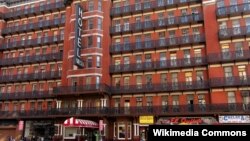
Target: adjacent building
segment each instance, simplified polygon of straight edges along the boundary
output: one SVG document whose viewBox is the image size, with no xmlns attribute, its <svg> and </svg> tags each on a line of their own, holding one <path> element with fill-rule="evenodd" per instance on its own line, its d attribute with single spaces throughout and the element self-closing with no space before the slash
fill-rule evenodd
<svg viewBox="0 0 250 141">
<path fill-rule="evenodd" d="M 250 102 L 249 94 L 250 86 L 250 67 L 249 63 L 250 55 L 249 47 L 250 35 L 250 1 L 246 0 L 124 0 L 20 0 L 11 1 L 2 0 L 0 7 L 0 59 L 0 141 L 5 140 L 11 136 L 17 139 L 24 137 L 33 137 L 48 139 L 73 139 L 76 135 L 84 134 L 84 138 L 95 139 L 99 136 L 106 140 L 146 140 L 148 124 L 205 124 L 244 123 L 249 124 Z"/>
</svg>

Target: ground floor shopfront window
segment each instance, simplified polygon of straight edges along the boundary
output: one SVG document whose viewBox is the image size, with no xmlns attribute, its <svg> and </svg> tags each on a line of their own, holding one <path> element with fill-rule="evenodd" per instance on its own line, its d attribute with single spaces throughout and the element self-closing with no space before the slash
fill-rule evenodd
<svg viewBox="0 0 250 141">
<path fill-rule="evenodd" d="M 117 140 L 131 140 L 132 138 L 132 123 L 130 122 L 115 122 L 114 125 L 114 139 Z"/>
</svg>

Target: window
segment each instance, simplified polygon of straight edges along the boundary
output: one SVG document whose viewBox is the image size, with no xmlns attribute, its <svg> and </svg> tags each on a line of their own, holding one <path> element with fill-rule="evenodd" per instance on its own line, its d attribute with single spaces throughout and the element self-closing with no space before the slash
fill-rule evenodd
<svg viewBox="0 0 250 141">
<path fill-rule="evenodd" d="M 64 29 L 61 29 L 60 32 L 60 40 L 64 40 Z"/>
<path fill-rule="evenodd" d="M 186 86 L 188 87 L 192 85 L 192 72 L 186 72 L 185 74 Z"/>
<path fill-rule="evenodd" d="M 222 44 L 222 59 L 226 60 L 231 58 L 231 55 L 229 51 L 229 45 L 227 44 Z"/>
<path fill-rule="evenodd" d="M 235 51 L 236 55 L 235 53 L 236 57 L 236 58 L 240 58 L 244 56 L 243 49 L 243 43 L 242 42 L 239 42 L 235 43 Z"/>
<path fill-rule="evenodd" d="M 158 16 L 158 26 L 164 26 L 165 25 L 164 14 L 165 13 L 159 13 Z"/>
<path fill-rule="evenodd" d="M 238 10 L 237 0 L 230 0 L 230 12 L 233 13 L 237 12 Z"/>
<path fill-rule="evenodd" d="M 97 36 L 97 47 L 100 48 L 101 48 L 101 36 Z"/>
<path fill-rule="evenodd" d="M 173 66 L 177 66 L 177 57 L 175 52 L 171 52 L 173 53 L 170 53 L 170 65 Z"/>
<path fill-rule="evenodd" d="M 173 110 L 175 112 L 179 112 L 179 95 L 176 95 L 172 96 L 173 102 L 172 100 Z"/>
<path fill-rule="evenodd" d="M 136 12 L 137 10 L 141 10 L 141 5 L 140 0 L 135 0 L 135 8 Z"/>
<path fill-rule="evenodd" d="M 88 3 L 88 11 L 93 11 L 94 9 L 94 1 L 93 0 L 89 0 Z"/>
<path fill-rule="evenodd" d="M 129 68 L 130 61 L 130 57 L 129 56 L 125 56 L 123 60 L 124 60 L 124 70 L 128 70 Z"/>
<path fill-rule="evenodd" d="M 87 66 L 85 67 L 90 68 L 92 67 L 92 57 L 90 56 L 88 57 L 87 58 Z"/>
<path fill-rule="evenodd" d="M 136 97 L 136 107 L 141 108 L 143 105 L 142 101 L 142 97 Z"/>
<path fill-rule="evenodd" d="M 168 96 L 164 95 L 166 96 L 162 96 L 161 98 L 162 102 L 161 102 L 163 107 L 167 107 L 168 105 Z"/>
<path fill-rule="evenodd" d="M 102 30 L 102 18 L 98 18 L 97 21 L 98 19 L 97 28 L 100 30 Z"/>
<path fill-rule="evenodd" d="M 39 111 L 43 110 L 42 109 L 42 102 L 38 102 L 37 109 Z"/>
<path fill-rule="evenodd" d="M 131 77 L 128 76 L 124 77 L 124 88 L 127 89 L 129 88 L 130 82 L 130 78 Z"/>
<path fill-rule="evenodd" d="M 228 102 L 229 104 L 236 103 L 235 94 L 235 92 L 228 92 Z"/>
<path fill-rule="evenodd" d="M 102 0 L 98 0 L 98 11 L 102 11 Z"/>
<path fill-rule="evenodd" d="M 173 30 L 171 31 L 169 31 L 169 44 L 171 45 L 175 45 L 176 44 L 175 31 Z"/>
<path fill-rule="evenodd" d="M 101 79 L 100 76 L 96 76 L 96 89 L 99 89 L 101 80 L 99 79 Z"/>
<path fill-rule="evenodd" d="M 129 19 L 124 19 L 124 31 L 128 31 L 129 29 Z"/>
<path fill-rule="evenodd" d="M 203 71 L 197 71 L 196 74 L 196 80 L 198 84 L 203 82 L 204 80 Z"/>
<path fill-rule="evenodd" d="M 91 83 L 91 77 L 89 76 L 87 77 L 86 78 L 86 85 L 90 85 Z"/>
<path fill-rule="evenodd" d="M 240 81 L 242 83 L 247 83 L 247 79 L 246 70 L 246 66 L 238 66 L 238 69 Z"/>
<path fill-rule="evenodd" d="M 140 55 L 136 55 L 136 69 L 140 69 L 142 66 L 142 56 Z"/>
<path fill-rule="evenodd" d="M 58 35 L 58 31 L 53 31 L 53 40 L 54 42 L 58 40 L 58 36 L 56 35 Z"/>
<path fill-rule="evenodd" d="M 115 58 L 115 70 L 120 70 L 120 62 L 121 64 L 120 58 Z"/>
<path fill-rule="evenodd" d="M 172 73 L 171 75 L 172 85 L 172 89 L 178 89 L 178 74 L 176 73 Z"/>
<path fill-rule="evenodd" d="M 136 87 L 137 89 L 141 89 L 142 87 L 142 76 L 138 75 L 137 77 L 136 75 Z"/>
<path fill-rule="evenodd" d="M 225 83 L 228 85 L 232 85 L 234 83 L 234 79 L 233 74 L 232 67 L 224 67 L 225 79 Z"/>
<path fill-rule="evenodd" d="M 226 80 L 228 78 L 232 78 L 233 76 L 232 67 L 224 67 L 224 69 Z"/>
<path fill-rule="evenodd" d="M 160 67 L 166 67 L 167 64 L 166 59 L 166 52 L 161 52 L 160 55 Z"/>
<path fill-rule="evenodd" d="M 166 88 L 167 86 L 167 74 L 163 73 L 164 74 L 160 74 L 160 81 L 163 88 Z"/>
<path fill-rule="evenodd" d="M 238 20 L 233 20 L 232 23 L 233 30 L 233 34 L 236 35 L 241 33 L 240 25 L 240 21 Z"/>
<path fill-rule="evenodd" d="M 152 21 L 150 15 L 146 15 L 144 18 L 144 27 L 146 28 L 150 28 L 152 25 Z"/>
<path fill-rule="evenodd" d="M 221 36 L 227 36 L 228 34 L 227 27 L 227 23 L 225 22 L 221 22 L 219 26 L 219 32 Z"/>
<path fill-rule="evenodd" d="M 135 20 L 135 29 L 141 29 L 142 27 L 142 26 L 141 23 L 142 25 L 141 21 L 141 17 L 136 17 Z"/>
<path fill-rule="evenodd" d="M 194 50 L 195 62 L 197 64 L 202 63 L 202 60 L 201 49 L 196 49 Z"/>
<path fill-rule="evenodd" d="M 88 38 L 88 47 L 92 47 L 93 45 L 93 36 L 88 36 L 87 40 Z"/>
<path fill-rule="evenodd" d="M 146 67 L 147 68 L 151 68 L 152 66 L 152 61 L 151 54 L 145 54 L 145 61 L 146 65 L 145 63 Z"/>
<path fill-rule="evenodd" d="M 147 100 L 146 106 L 153 106 L 153 97 L 151 96 L 149 96 L 146 98 Z"/>
<path fill-rule="evenodd" d="M 140 36 L 135 36 L 136 40 L 136 46 L 135 44 L 136 49 L 138 49 L 142 48 L 141 43 L 141 36 L 139 35 Z"/>
<path fill-rule="evenodd" d="M 118 124 L 118 139 L 123 140 L 125 140 L 126 130 L 125 131 L 126 127 L 125 129 L 125 123 L 121 122 L 119 123 Z"/>
<path fill-rule="evenodd" d="M 101 57 L 100 56 L 96 56 L 96 67 L 99 68 L 101 67 Z"/>
<path fill-rule="evenodd" d="M 93 20 L 92 18 L 91 18 L 89 19 L 88 20 L 88 29 L 93 29 L 94 28 L 93 25 L 94 27 Z"/>
<path fill-rule="evenodd" d="M 152 81 L 152 75 L 151 74 L 147 74 L 146 76 L 145 74 L 146 80 L 146 85 L 148 89 L 152 88 L 152 84 L 153 86 Z"/>
<path fill-rule="evenodd" d="M 165 46 L 166 45 L 165 38 L 165 32 L 159 32 L 158 37 L 159 35 L 159 46 Z"/>
<path fill-rule="evenodd" d="M 120 77 L 116 77 L 114 81 L 115 82 L 115 86 L 116 88 L 120 88 L 121 84 L 120 79 Z"/>
<path fill-rule="evenodd" d="M 4 111 L 9 111 L 9 105 L 10 104 L 6 103 L 4 105 Z"/>
<path fill-rule="evenodd" d="M 191 64 L 191 60 L 189 59 L 191 59 L 190 50 L 184 50 L 184 64 L 187 65 Z"/>
</svg>

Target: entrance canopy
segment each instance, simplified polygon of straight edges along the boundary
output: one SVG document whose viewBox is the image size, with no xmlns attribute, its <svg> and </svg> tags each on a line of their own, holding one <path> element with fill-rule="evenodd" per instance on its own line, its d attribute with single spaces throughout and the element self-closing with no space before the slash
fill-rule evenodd
<svg viewBox="0 0 250 141">
<path fill-rule="evenodd" d="M 78 119 L 72 117 L 70 118 L 65 120 L 63 125 L 66 127 L 77 127 L 92 128 L 99 128 L 98 124 L 96 122 L 88 120 Z"/>
</svg>

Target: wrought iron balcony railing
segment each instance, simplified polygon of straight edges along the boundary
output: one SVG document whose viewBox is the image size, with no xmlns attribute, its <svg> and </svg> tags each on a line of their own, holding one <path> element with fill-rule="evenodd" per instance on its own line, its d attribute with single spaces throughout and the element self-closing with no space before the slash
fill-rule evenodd
<svg viewBox="0 0 250 141">
<path fill-rule="evenodd" d="M 161 70 L 172 69 L 181 68 L 194 67 L 207 65 L 206 57 L 198 57 L 194 58 L 188 58 L 180 59 L 168 60 L 164 60 L 152 62 L 151 61 L 138 63 L 128 64 L 111 65 L 110 68 L 110 73 L 114 73 L 131 72 L 135 72 L 148 71 Z"/>
<path fill-rule="evenodd" d="M 222 18 L 230 16 L 236 16 L 244 14 L 249 14 L 250 12 L 250 3 L 245 3 L 241 4 L 228 6 L 217 8 L 217 18 Z"/>
<path fill-rule="evenodd" d="M 92 84 L 88 85 L 74 86 L 66 86 L 56 87 L 53 89 L 53 93 L 57 95 L 71 95 L 78 94 L 76 95 L 83 94 L 90 94 L 94 93 L 103 94 L 110 94 L 110 89 L 108 85 L 106 84 Z"/>
<path fill-rule="evenodd" d="M 0 101 L 16 100 L 24 100 L 35 99 L 39 99 L 52 98 L 56 96 L 52 94 L 52 91 L 33 91 L 31 92 L 22 92 L 6 93 L 0 93 Z"/>
<path fill-rule="evenodd" d="M 218 53 L 214 53 L 208 54 L 208 62 L 213 63 L 222 63 L 220 62 L 224 63 L 227 62 L 240 61 L 249 60 L 250 58 L 250 51 L 248 50 L 238 50 L 234 51 L 227 51 Z"/>
<path fill-rule="evenodd" d="M 57 79 L 61 78 L 61 72 L 59 71 L 52 71 L 48 72 L 41 72 L 25 74 L 8 75 L 1 75 L 0 78 L 0 83 L 13 83 L 18 82 L 33 81 L 48 80 L 53 79 Z"/>
<path fill-rule="evenodd" d="M 210 78 L 210 87 L 214 88 L 215 87 L 230 87 L 245 86 L 249 86 L 250 84 L 250 76 L 233 76 L 231 77 L 224 77 Z"/>
<path fill-rule="evenodd" d="M 0 48 L 1 51 L 17 49 L 21 49 L 24 48 L 37 46 L 44 45 L 49 45 L 58 43 L 62 43 L 64 40 L 64 36 L 60 35 L 56 35 L 54 36 L 50 36 L 32 39 L 23 40 L 8 42 L 10 43 L 4 43 Z"/>
<path fill-rule="evenodd" d="M 171 27 L 186 24 L 195 23 L 203 21 L 203 17 L 201 13 L 198 14 L 186 15 L 184 16 L 167 18 L 163 19 L 153 20 L 141 22 L 135 23 L 126 23 L 122 25 L 116 25 L 111 27 L 110 32 L 113 35 L 131 33 L 143 31 L 158 29 L 169 27 Z"/>
<path fill-rule="evenodd" d="M 132 43 L 114 44 L 110 47 L 110 52 L 111 54 L 115 54 L 124 53 L 141 51 L 146 50 L 151 50 L 160 49 L 169 48 L 182 45 L 195 44 L 205 43 L 205 38 L 203 34 L 193 34 L 195 35 L 190 35 L 177 37 L 163 38 L 164 39 L 154 40 L 140 41 Z"/>
<path fill-rule="evenodd" d="M 199 81 L 195 81 L 183 82 L 175 82 L 169 83 L 169 82 L 157 84 L 151 83 L 134 85 L 120 86 L 119 85 L 111 87 L 111 91 L 113 95 L 120 94 L 127 94 L 138 93 L 142 93 L 161 92 L 165 92 L 180 91 L 195 90 L 208 89 L 209 87 L 208 82 L 203 80 Z"/>
<path fill-rule="evenodd" d="M 236 103 L 222 103 L 220 104 L 196 104 L 178 105 L 156 106 L 129 107 L 110 107 L 102 108 L 98 107 L 78 108 L 63 108 L 59 109 L 39 110 L 35 110 L 25 111 L 27 110 L 19 111 L 0 111 L 0 118 L 33 118 L 37 117 L 42 118 L 40 117 L 47 118 L 55 117 L 82 116 L 106 116 L 110 117 L 115 116 L 131 116 L 131 117 L 143 115 L 166 116 L 166 115 L 170 116 L 183 115 L 187 116 L 188 115 L 192 115 L 224 114 L 235 114 L 233 113 L 250 114 L 250 104 Z"/>
<path fill-rule="evenodd" d="M 224 40 L 224 39 L 237 38 L 248 37 L 250 34 L 250 26 L 243 26 L 245 27 L 241 26 L 242 27 L 238 26 L 240 27 L 227 28 L 223 29 L 219 29 L 219 39 Z"/>
<path fill-rule="evenodd" d="M 58 61 L 62 60 L 62 57 L 63 53 L 61 52 L 59 52 L 57 53 L 44 54 L 38 55 L 28 56 L 12 58 L 2 59 L 0 61 L 0 66 L 7 66 L 18 65 L 22 65 L 36 63 L 40 63 L 54 61 Z"/>
<path fill-rule="evenodd" d="M 195 3 L 202 3 L 202 1 L 200 0 L 165 0 L 159 0 L 157 1 L 151 1 L 142 3 L 138 3 L 131 5 L 126 5 L 119 7 L 113 7 L 110 12 L 112 17 L 119 16 L 124 16 L 126 15 L 139 13 L 143 12 L 147 12 L 151 11 L 164 9 L 167 8 L 171 8 L 179 6 L 187 5 Z"/>
<path fill-rule="evenodd" d="M 41 14 L 45 14 L 45 13 L 57 11 L 65 9 L 65 6 L 63 1 L 58 1 L 60 2 L 49 3 L 51 2 L 44 3 L 44 5 L 40 5 L 35 7 L 31 7 L 26 9 L 23 9 L 15 10 L 5 14 L 5 18 L 6 20 L 13 19 L 21 18 L 31 16 L 35 16 Z"/>
<path fill-rule="evenodd" d="M 26 24 L 15 26 L 4 28 L 2 31 L 2 35 L 8 35 L 20 33 L 33 31 L 38 30 L 42 30 L 48 28 L 58 27 L 63 25 L 65 23 L 65 19 L 57 18 L 58 19 L 48 20 L 41 21 L 39 22 Z"/>
</svg>

